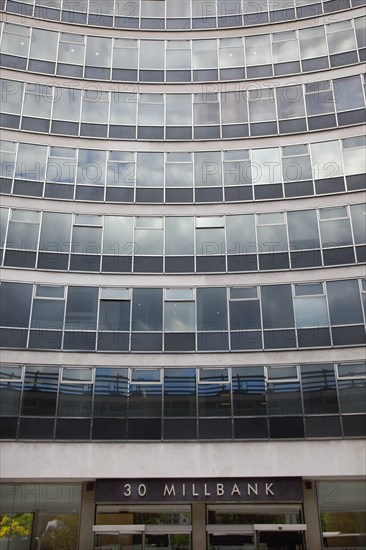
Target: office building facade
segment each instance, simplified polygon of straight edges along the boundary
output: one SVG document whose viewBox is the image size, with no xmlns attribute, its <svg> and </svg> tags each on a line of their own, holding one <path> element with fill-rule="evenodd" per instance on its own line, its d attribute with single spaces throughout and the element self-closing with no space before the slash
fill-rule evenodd
<svg viewBox="0 0 366 550">
<path fill-rule="evenodd" d="M 365 449 L 366 413 L 365 317 L 366 313 L 365 102 L 365 15 L 361 0 L 12 0 L 3 0 L 1 36 L 2 95 L 1 184 L 1 359 L 0 382 L 1 491 L 0 550 L 281 550 L 366 549 Z"/>
</svg>

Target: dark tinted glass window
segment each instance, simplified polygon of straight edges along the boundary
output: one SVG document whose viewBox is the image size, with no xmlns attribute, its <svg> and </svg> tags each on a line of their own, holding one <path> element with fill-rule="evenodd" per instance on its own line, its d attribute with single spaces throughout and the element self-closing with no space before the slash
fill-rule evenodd
<svg viewBox="0 0 366 550">
<path fill-rule="evenodd" d="M 136 331 L 147 331 L 149 330 L 162 331 L 162 289 L 134 289 L 133 294 L 132 323 L 132 329 Z"/>
<path fill-rule="evenodd" d="M 274 285 L 270 286 L 265 286 L 261 287 L 263 319 L 263 328 L 276 328 L 294 326 L 294 320 L 293 313 L 291 289 L 290 285 Z"/>
<path fill-rule="evenodd" d="M 325 364 L 319 364 L 315 365 L 301 365 L 301 375 L 303 391 L 304 406 L 306 414 L 315 414 L 338 413 L 338 407 L 334 369 L 333 365 Z"/>
<path fill-rule="evenodd" d="M 128 375 L 127 369 L 111 368 L 97 368 L 95 378 L 94 414 L 95 417 L 118 417 L 126 415 L 127 401 Z"/>
<path fill-rule="evenodd" d="M 24 327 L 28 326 L 32 292 L 32 285 L 28 284 L 6 283 L 2 283 L 0 289 L 0 322 L 2 326 Z"/>
<path fill-rule="evenodd" d="M 195 369 L 187 369 L 176 368 L 172 369 L 165 369 L 164 374 L 164 415 L 168 417 L 190 417 L 196 415 L 196 373 Z"/>
<path fill-rule="evenodd" d="M 98 294 L 98 289 L 90 287 L 69 287 L 68 294 L 65 328 L 74 329 L 95 329 L 96 327 L 97 304 Z"/>
<path fill-rule="evenodd" d="M 227 329 L 227 301 L 226 288 L 199 288 L 197 290 L 198 330 L 210 331 L 215 330 L 223 330 Z"/>
<path fill-rule="evenodd" d="M 345 280 L 343 281 L 335 281 L 327 282 L 328 299 L 331 323 L 335 325 L 363 323 L 360 295 L 357 280 Z"/>
<path fill-rule="evenodd" d="M 35 367 L 27 367 L 26 370 L 24 384 L 24 390 L 21 415 L 38 416 L 54 416 L 56 411 L 56 405 L 58 384 L 59 372 L 58 368 L 44 367 L 39 366 Z"/>
<path fill-rule="evenodd" d="M 245 368 L 232 368 L 232 375 L 233 401 L 234 412 L 232 413 L 237 416 L 249 416 L 266 415 L 267 409 L 265 391 L 265 384 L 264 371 L 263 367 L 249 367 Z"/>
</svg>

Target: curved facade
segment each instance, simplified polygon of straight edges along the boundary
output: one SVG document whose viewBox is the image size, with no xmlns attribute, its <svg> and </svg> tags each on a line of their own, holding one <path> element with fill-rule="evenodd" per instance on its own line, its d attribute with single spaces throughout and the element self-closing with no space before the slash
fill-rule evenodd
<svg viewBox="0 0 366 550">
<path fill-rule="evenodd" d="M 242 0 L 3 0 L 1 34 L 2 97 L 1 182 L 1 424 L 2 526 L 0 547 L 29 549 L 218 550 L 321 550 L 325 548 L 366 548 L 364 443 L 366 416 L 365 318 L 366 314 L 365 103 L 365 17 L 361 0 L 250 2 Z"/>
</svg>

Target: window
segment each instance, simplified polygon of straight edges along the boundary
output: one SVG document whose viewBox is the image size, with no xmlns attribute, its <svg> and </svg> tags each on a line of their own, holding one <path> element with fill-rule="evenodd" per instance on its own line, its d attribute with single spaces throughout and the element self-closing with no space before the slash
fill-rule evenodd
<svg viewBox="0 0 366 550">
<path fill-rule="evenodd" d="M 82 417 L 80 418 L 90 417 L 91 413 L 92 399 L 92 386 L 94 374 L 93 369 L 89 368 L 65 367 L 61 371 L 61 377 L 59 393 L 58 412 L 59 417 L 73 418 Z M 89 432 L 86 437 L 89 439 Z"/>
<path fill-rule="evenodd" d="M 272 366 L 267 368 L 267 388 L 268 410 L 270 416 L 289 416 L 302 414 L 302 408 L 300 386 L 299 380 L 298 367 L 294 366 Z"/>
<path fill-rule="evenodd" d="M 295 316 L 296 324 L 299 328 L 327 326 L 329 323 L 325 295 L 322 283 L 315 283 L 311 284 L 294 284 L 295 294 L 294 298 Z"/>
<path fill-rule="evenodd" d="M 65 33 L 61 33 L 59 43 L 57 72 L 64 75 L 80 77 L 83 76 L 83 71 L 85 51 L 85 37 L 78 34 Z"/>
</svg>

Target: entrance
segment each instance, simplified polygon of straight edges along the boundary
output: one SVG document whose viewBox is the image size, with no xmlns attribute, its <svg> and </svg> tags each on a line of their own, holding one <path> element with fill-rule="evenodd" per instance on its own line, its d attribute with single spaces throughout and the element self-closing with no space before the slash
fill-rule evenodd
<svg viewBox="0 0 366 550">
<path fill-rule="evenodd" d="M 208 529 L 208 550 L 305 550 L 304 535 L 306 528 L 304 524 L 292 525 L 276 525 L 272 524 L 268 525 L 262 524 L 261 525 L 245 526 L 245 530 L 232 526 L 220 526 L 222 529 Z"/>
<path fill-rule="evenodd" d="M 107 529 L 95 526 L 94 531 L 94 550 L 182 550 L 190 550 L 190 534 L 181 532 L 177 533 L 154 530 L 149 529 L 147 526 L 135 526 L 132 530 L 126 529 L 126 526 L 106 526 Z"/>
<path fill-rule="evenodd" d="M 192 533 L 190 506 L 167 506 L 161 505 L 151 506 L 109 506 L 102 505 L 97 507 L 96 524 L 93 528 L 94 534 L 94 550 L 191 550 L 191 531 Z"/>
</svg>

